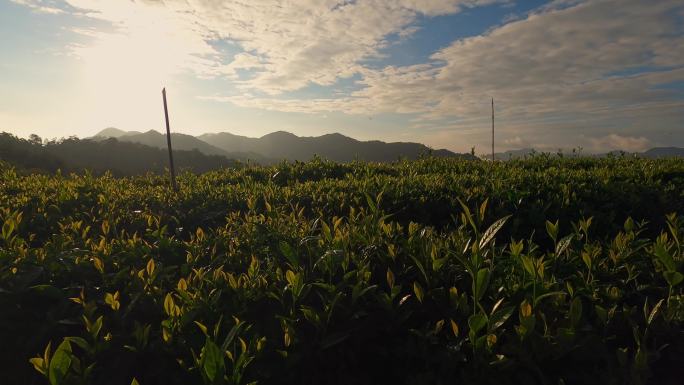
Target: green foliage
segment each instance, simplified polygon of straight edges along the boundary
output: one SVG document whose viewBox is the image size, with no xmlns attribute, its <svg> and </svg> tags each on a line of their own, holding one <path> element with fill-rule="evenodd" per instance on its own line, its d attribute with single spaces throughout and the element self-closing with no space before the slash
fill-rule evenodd
<svg viewBox="0 0 684 385">
<path fill-rule="evenodd" d="M 32 135 L 32 139 L 26 140 L 5 132 L 0 132 L 0 161 L 5 161 L 17 167 L 23 172 L 46 172 L 53 173 L 59 170 L 66 172 L 89 172 L 97 174 L 110 173 L 117 176 L 140 175 L 147 173 L 163 174 L 168 164 L 168 151 L 164 148 L 158 148 L 138 143 L 119 141 L 113 138 L 101 140 L 83 139 L 72 137 L 43 142 L 39 137 Z M 174 161 L 177 169 L 198 172 L 204 172 L 221 168 L 238 166 L 239 162 L 217 154 L 209 155 L 196 150 L 181 150 L 174 146 Z M 163 139 L 162 134 L 157 134 Z"/>
<path fill-rule="evenodd" d="M 0 168 L 0 334 L 3 383 L 42 384 L 264 384 L 567 383 L 643 384 L 676 381 L 681 374 L 684 310 L 682 241 L 684 219 L 671 212 L 684 212 L 684 164 L 681 160 L 589 159 L 539 159 L 490 164 L 431 158 L 385 165 L 317 161 L 179 176 L 180 191 L 173 193 L 165 179 L 154 176 L 118 179 L 108 175 L 19 175 L 10 168 Z"/>
</svg>

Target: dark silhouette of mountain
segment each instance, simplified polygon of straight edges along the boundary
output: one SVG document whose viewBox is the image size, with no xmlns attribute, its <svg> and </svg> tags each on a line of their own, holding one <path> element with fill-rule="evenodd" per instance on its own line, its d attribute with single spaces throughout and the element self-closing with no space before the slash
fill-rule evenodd
<svg viewBox="0 0 684 385">
<path fill-rule="evenodd" d="M 55 172 L 57 169 L 64 168 L 65 164 L 63 160 L 48 151 L 42 146 L 42 141 L 39 137 L 32 135 L 30 140 L 18 138 L 9 133 L 3 132 L 0 135 L 0 160 L 7 162 L 22 169 L 30 171 L 40 171 Z"/>
<path fill-rule="evenodd" d="M 226 132 L 220 133 L 209 133 L 198 136 L 197 138 L 208 143 L 213 143 L 213 145 L 229 152 L 235 152 L 242 151 L 242 149 L 250 147 L 255 138 L 231 134 Z"/>
<path fill-rule="evenodd" d="M 118 138 L 126 136 L 143 134 L 138 131 L 127 131 L 121 130 L 113 127 L 109 127 L 96 134 L 92 139 L 104 139 L 112 137 L 114 138 Z"/>
<path fill-rule="evenodd" d="M 679 157 L 684 157 L 684 148 L 674 147 L 655 147 L 642 152 L 630 152 L 619 150 L 614 150 L 607 153 L 599 154 L 594 155 L 598 157 L 611 156 L 632 156 L 656 159 L 658 158 Z"/>
<path fill-rule="evenodd" d="M 656 147 L 648 150 L 640 154 L 645 157 L 652 158 L 677 157 L 684 157 L 684 148 L 674 147 Z"/>
<path fill-rule="evenodd" d="M 8 133 L 0 133 L 0 160 L 5 161 L 23 170 L 31 172 L 37 171 L 54 172 L 59 169 L 65 172 L 77 172 L 89 170 L 96 174 L 109 171 L 116 176 L 123 176 L 143 174 L 147 172 L 163 173 L 168 166 L 168 151 L 138 143 L 133 143 L 112 138 L 101 140 L 70 138 L 43 143 L 39 140 L 20 139 Z M 221 168 L 238 166 L 236 161 L 217 155 L 207 155 L 199 151 L 174 150 L 174 163 L 179 171 L 186 170 L 199 173 Z"/>
<path fill-rule="evenodd" d="M 93 137 L 100 140 L 112 137 L 119 139 L 121 141 L 133 142 L 142 144 L 153 147 L 162 148 L 167 148 L 167 143 L 166 136 L 154 130 L 150 130 L 144 133 L 132 133 L 116 129 L 108 128 L 98 133 Z M 217 148 L 190 135 L 174 133 L 172 135 L 172 146 L 174 150 L 186 150 L 190 151 L 195 149 L 207 155 L 218 155 L 227 156 L 227 152 L 219 148 Z"/>
<path fill-rule="evenodd" d="M 237 159 L 243 161 L 254 161 L 258 163 L 272 163 L 273 161 L 256 153 L 252 153 L 236 151 L 226 151 L 222 149 L 211 145 L 191 135 L 176 133 L 172 133 L 172 147 L 174 151 L 179 150 L 191 151 L 196 150 L 207 155 L 217 155 L 232 159 Z M 97 140 L 102 140 L 113 137 L 123 141 L 143 144 L 149 146 L 162 149 L 167 149 L 167 142 L 166 135 L 153 130 L 142 133 L 131 131 L 125 131 L 114 128 L 108 128 L 95 135 L 92 139 Z"/>
<path fill-rule="evenodd" d="M 337 133 L 324 135 L 316 137 L 300 137 L 284 131 L 278 131 L 265 135 L 260 138 L 252 138 L 226 133 L 205 134 L 197 137 L 202 140 L 226 151 L 236 151 L 256 153 L 268 158 L 283 160 L 295 160 L 306 161 L 317 155 L 330 160 L 341 162 L 357 160 L 380 162 L 388 162 L 395 161 L 401 157 L 412 159 L 429 154 L 442 157 L 461 157 L 469 159 L 476 159 L 469 154 L 459 154 L 446 150 L 433 150 L 423 144 L 406 142 L 387 143 L 380 141 L 360 141 Z"/>
<path fill-rule="evenodd" d="M 196 137 L 183 134 L 172 134 L 172 148 L 177 149 L 196 149 L 207 154 L 221 155 L 241 160 L 250 159 L 260 163 L 273 163 L 283 160 L 295 160 L 306 161 L 317 155 L 326 159 L 342 162 L 357 160 L 381 162 L 395 161 L 401 157 L 412 159 L 429 154 L 440 157 L 460 157 L 468 159 L 477 159 L 469 154 L 457 154 L 445 149 L 433 150 L 423 144 L 406 142 L 387 143 L 380 141 L 361 141 L 336 133 L 313 137 L 300 137 L 284 131 L 277 131 L 257 139 L 224 132 L 207 134 Z M 133 134 L 119 130 L 108 129 L 97 134 L 94 138 L 102 138 L 116 135 L 120 140 L 140 143 L 159 148 L 166 148 L 166 136 L 152 130 L 142 134 Z"/>
<path fill-rule="evenodd" d="M 621 150 L 613 150 L 605 153 L 593 154 L 584 154 L 577 152 L 563 152 L 564 156 L 585 156 L 589 157 L 628 156 L 651 158 L 684 157 L 684 148 L 676 147 L 656 147 L 642 152 L 629 152 Z M 538 155 L 545 153 L 531 148 L 525 148 L 527 149 L 512 150 L 500 153 L 495 153 L 496 160 L 505 160 L 518 159 Z M 487 154 L 480 157 L 483 159 L 490 159 L 491 155 Z M 552 151 L 551 155 L 555 155 L 556 153 Z"/>
<path fill-rule="evenodd" d="M 522 148 L 524 149 L 511 150 L 499 153 L 495 153 L 495 160 L 505 160 L 525 158 L 538 153 L 535 149 L 531 148 Z M 485 154 L 480 157 L 486 159 L 491 159 L 491 154 Z"/>
</svg>

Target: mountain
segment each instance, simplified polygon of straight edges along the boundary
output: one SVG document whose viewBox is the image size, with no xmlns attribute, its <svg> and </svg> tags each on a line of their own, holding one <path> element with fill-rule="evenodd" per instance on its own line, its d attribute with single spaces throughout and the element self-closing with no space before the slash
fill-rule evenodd
<svg viewBox="0 0 684 385">
<path fill-rule="evenodd" d="M 166 135 L 160 133 L 154 130 L 150 130 L 144 133 L 128 132 L 112 128 L 108 128 L 98 133 L 94 137 L 100 140 L 112 137 L 119 139 L 121 141 L 133 142 L 164 149 L 167 148 L 167 142 Z M 172 148 L 175 150 L 186 150 L 191 151 L 196 149 L 201 152 L 208 155 L 220 155 L 224 156 L 228 155 L 226 151 L 217 148 L 190 135 L 175 133 L 172 136 Z"/>
<path fill-rule="evenodd" d="M 179 150 L 191 151 L 196 150 L 206 155 L 214 155 L 223 156 L 232 159 L 237 159 L 243 161 L 251 160 L 260 163 L 271 163 L 271 160 L 257 154 L 235 151 L 226 151 L 222 149 L 211 145 L 193 136 L 179 133 L 172 133 L 171 137 L 172 141 L 172 147 L 174 151 Z M 166 135 L 153 130 L 142 133 L 131 131 L 125 131 L 114 128 L 107 128 L 90 138 L 96 140 L 103 140 L 109 138 L 116 138 L 121 141 L 138 143 L 157 148 L 163 149 L 167 149 L 167 142 Z"/>
<path fill-rule="evenodd" d="M 535 149 L 531 148 L 522 148 L 524 149 L 511 150 L 499 153 L 495 153 L 495 160 L 505 160 L 525 158 L 538 153 Z M 491 159 L 491 153 L 486 155 L 482 155 L 481 158 L 486 159 Z"/>
<path fill-rule="evenodd" d="M 380 141 L 360 141 L 337 133 L 324 135 L 316 137 L 300 137 L 284 131 L 277 131 L 258 138 L 252 138 L 226 133 L 203 134 L 197 137 L 202 140 L 226 151 L 236 151 L 256 153 L 268 158 L 283 160 L 296 160 L 305 161 L 310 159 L 315 155 L 334 161 L 343 162 L 357 160 L 380 162 L 389 162 L 394 161 L 401 157 L 412 159 L 430 153 L 435 156 L 446 157 L 462 157 L 472 159 L 471 155 L 457 154 L 447 150 L 432 150 L 423 144 L 406 142 L 400 142 L 388 143 Z"/>
<path fill-rule="evenodd" d="M 676 147 L 655 147 L 643 152 L 630 152 L 619 150 L 613 150 L 606 153 L 594 154 L 588 154 L 586 155 L 567 152 L 564 155 L 571 156 L 606 157 L 607 156 L 633 156 L 651 158 L 684 157 L 684 148 Z M 512 150 L 495 154 L 496 160 L 504 160 L 517 159 L 542 154 L 543 152 L 530 148 L 524 148 L 526 149 Z M 482 155 L 481 159 L 490 159 L 491 155 Z"/>
<path fill-rule="evenodd" d="M 457 154 L 445 149 L 433 150 L 423 144 L 407 142 L 388 143 L 380 141 L 361 141 L 336 133 L 313 137 L 300 137 L 285 131 L 277 131 L 258 138 L 246 137 L 225 132 L 204 134 L 197 137 L 176 133 L 172 134 L 172 149 L 187 150 L 196 149 L 206 154 L 221 155 L 241 160 L 250 159 L 260 163 L 273 163 L 283 160 L 295 160 L 306 161 L 317 155 L 326 159 L 341 162 L 357 160 L 380 162 L 391 162 L 401 157 L 415 159 L 428 153 L 440 157 L 461 157 L 469 159 L 477 159 L 469 154 Z M 166 148 L 166 136 L 155 131 L 149 131 L 141 134 L 112 129 L 107 129 L 94 136 L 94 138 L 117 137 L 121 140 L 140 143 L 159 148 Z"/>
<path fill-rule="evenodd" d="M 126 131 L 118 129 L 113 127 L 109 127 L 101 131 L 92 138 L 94 139 L 109 138 L 111 137 L 116 138 L 120 138 L 126 136 L 142 134 L 141 132 L 135 131 Z"/>
<path fill-rule="evenodd" d="M 71 138 L 48 142 L 44 145 L 38 141 L 34 141 L 18 138 L 8 133 L 0 133 L 0 160 L 7 162 L 24 171 L 32 171 L 55 172 L 58 168 L 65 172 L 77 172 L 89 170 L 97 174 L 109 171 L 116 176 L 140 175 L 148 172 L 163 173 L 168 165 L 168 154 L 167 150 L 136 143 L 123 141 L 113 138 L 99 140 Z M 197 150 L 190 151 L 174 150 L 174 162 L 178 171 L 186 170 L 200 173 L 221 168 L 237 166 L 237 162 L 220 155 L 207 155 Z"/>
<path fill-rule="evenodd" d="M 645 157 L 652 158 L 677 157 L 684 157 L 684 148 L 674 147 L 656 147 L 648 150 L 640 154 Z"/>
<path fill-rule="evenodd" d="M 246 148 L 250 147 L 252 142 L 256 140 L 255 138 L 231 134 L 226 132 L 220 133 L 209 133 L 198 136 L 197 138 L 207 143 L 211 143 L 215 146 L 229 152 L 238 152 Z"/>
</svg>

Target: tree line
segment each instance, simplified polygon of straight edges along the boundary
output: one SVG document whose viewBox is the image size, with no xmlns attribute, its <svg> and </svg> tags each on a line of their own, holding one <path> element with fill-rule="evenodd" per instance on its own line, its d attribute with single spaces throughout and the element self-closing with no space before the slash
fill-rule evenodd
<svg viewBox="0 0 684 385">
<path fill-rule="evenodd" d="M 108 171 L 117 176 L 126 176 L 143 174 L 149 172 L 162 174 L 168 166 L 168 152 L 164 149 L 156 148 L 137 143 L 125 142 L 112 138 L 101 141 L 71 137 L 59 139 L 45 140 L 33 133 L 27 140 L 3 131 L 0 135 L 0 160 L 8 163 L 24 172 L 78 172 L 89 171 L 95 174 L 101 174 Z M 197 150 L 187 151 L 174 151 L 174 160 L 177 168 L 182 171 L 190 171 L 199 173 L 222 168 L 239 166 L 239 162 L 222 156 L 204 154 Z"/>
</svg>

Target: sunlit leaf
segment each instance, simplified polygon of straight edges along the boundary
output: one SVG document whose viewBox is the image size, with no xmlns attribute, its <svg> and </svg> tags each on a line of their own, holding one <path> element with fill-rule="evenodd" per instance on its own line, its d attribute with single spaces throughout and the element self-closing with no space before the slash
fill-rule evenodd
<svg viewBox="0 0 684 385">
<path fill-rule="evenodd" d="M 492 241 L 496 234 L 503 226 L 506 222 L 511 216 L 509 215 L 498 220 L 491 225 L 485 232 L 480 240 L 479 244 L 479 248 L 482 249 L 488 244 Z"/>
<path fill-rule="evenodd" d="M 225 365 L 223 355 L 217 345 L 208 338 L 207 338 L 204 346 L 201 351 L 200 360 L 200 366 L 203 374 L 208 379 L 210 383 L 214 383 L 217 379 L 221 379 L 225 372 Z"/>
<path fill-rule="evenodd" d="M 62 385 L 72 363 L 72 350 L 69 341 L 64 340 L 56 349 L 49 363 L 48 375 L 48 379 L 51 385 Z"/>
<path fill-rule="evenodd" d="M 424 294 L 422 286 L 416 281 L 415 281 L 413 285 L 414 293 L 419 302 L 423 303 Z"/>
</svg>

